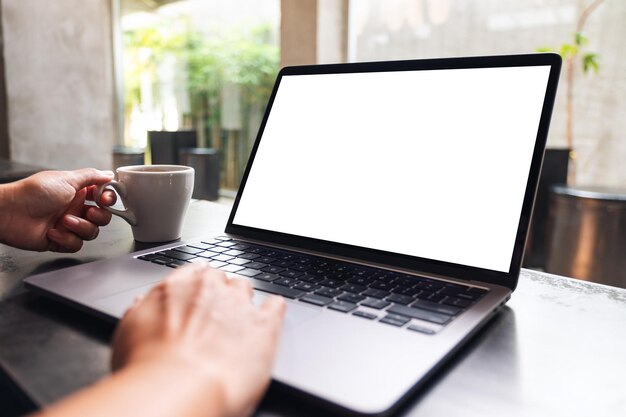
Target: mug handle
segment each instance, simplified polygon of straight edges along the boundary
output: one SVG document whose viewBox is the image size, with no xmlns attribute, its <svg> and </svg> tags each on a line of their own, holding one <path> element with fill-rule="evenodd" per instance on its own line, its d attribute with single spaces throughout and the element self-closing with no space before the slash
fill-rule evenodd
<svg viewBox="0 0 626 417">
<path fill-rule="evenodd" d="M 137 222 L 135 214 L 130 209 L 126 208 L 124 211 L 111 208 L 100 204 L 100 199 L 102 194 L 107 187 L 109 187 L 116 191 L 125 207 L 127 207 L 126 200 L 127 194 L 127 190 L 124 184 L 113 180 L 105 184 L 97 186 L 94 192 L 94 201 L 98 207 L 102 208 L 122 218 L 131 226 L 136 226 Z"/>
</svg>

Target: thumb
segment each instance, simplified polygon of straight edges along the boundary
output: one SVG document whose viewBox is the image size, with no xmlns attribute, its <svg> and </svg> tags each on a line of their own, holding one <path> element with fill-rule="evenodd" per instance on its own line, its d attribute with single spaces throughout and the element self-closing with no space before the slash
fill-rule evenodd
<svg viewBox="0 0 626 417">
<path fill-rule="evenodd" d="M 67 180 L 77 191 L 91 185 L 97 185 L 104 184 L 114 179 L 114 174 L 110 171 L 102 171 L 92 168 L 81 169 L 72 171 L 68 171 L 68 176 Z"/>
</svg>

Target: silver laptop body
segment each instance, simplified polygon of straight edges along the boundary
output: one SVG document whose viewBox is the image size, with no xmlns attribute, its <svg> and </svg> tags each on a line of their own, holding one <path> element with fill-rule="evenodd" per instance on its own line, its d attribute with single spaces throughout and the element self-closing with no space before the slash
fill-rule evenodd
<svg viewBox="0 0 626 417">
<path fill-rule="evenodd" d="M 343 411 L 372 415 L 389 414 L 414 392 L 506 302 L 516 287 L 560 69 L 561 59 L 555 54 L 519 55 L 290 67 L 280 71 L 224 234 L 193 242 L 175 242 L 156 248 L 29 277 L 26 286 L 109 319 L 119 319 L 137 295 L 145 293 L 172 270 L 163 263 L 208 260 L 234 278 L 249 280 L 255 290 L 255 303 L 272 293 L 287 295 L 288 308 L 273 379 L 323 405 Z"/>
</svg>

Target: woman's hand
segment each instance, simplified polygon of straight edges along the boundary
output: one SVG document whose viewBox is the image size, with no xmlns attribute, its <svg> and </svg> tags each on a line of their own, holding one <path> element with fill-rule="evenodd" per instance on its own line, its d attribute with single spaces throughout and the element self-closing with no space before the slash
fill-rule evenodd
<svg viewBox="0 0 626 417">
<path fill-rule="evenodd" d="M 252 412 L 268 386 L 285 308 L 285 302 L 279 297 L 269 297 L 259 308 L 252 304 L 252 289 L 246 281 L 238 279 L 228 279 L 223 272 L 195 264 L 177 270 L 129 309 L 120 323 L 114 338 L 112 363 L 114 370 L 154 365 L 187 370 L 191 374 L 201 374 L 209 386 L 215 387 L 221 400 L 221 416 L 243 416 Z M 206 404 L 215 410 L 218 404 Z"/>
<path fill-rule="evenodd" d="M 109 224 L 112 215 L 104 209 L 85 205 L 85 200 L 93 198 L 93 191 L 96 185 L 103 184 L 113 179 L 113 173 L 88 168 L 74 171 L 46 171 L 38 173 L 23 180 L 0 186 L 0 242 L 23 249 L 40 251 L 75 252 L 81 248 L 84 240 L 91 240 L 97 237 L 100 227 Z M 104 192 L 100 204 L 111 205 L 115 203 L 115 194 L 111 192 Z"/>
</svg>

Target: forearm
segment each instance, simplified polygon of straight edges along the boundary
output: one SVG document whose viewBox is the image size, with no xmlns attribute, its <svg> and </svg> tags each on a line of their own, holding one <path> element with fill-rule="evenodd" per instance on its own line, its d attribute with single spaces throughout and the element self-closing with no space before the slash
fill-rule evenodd
<svg viewBox="0 0 626 417">
<path fill-rule="evenodd" d="M 87 388 L 44 410 L 37 417 L 107 417 L 114 416 L 118 417 L 135 416 L 168 417 L 184 416 L 189 417 L 224 417 L 224 399 L 220 384 L 196 370 L 174 365 L 146 364 L 139 364 L 120 371 L 91 387 Z"/>
<path fill-rule="evenodd" d="M 0 184 L 0 243 L 6 242 L 8 238 L 7 233 L 14 214 L 15 198 L 15 184 L 10 183 L 8 184 Z"/>
</svg>

